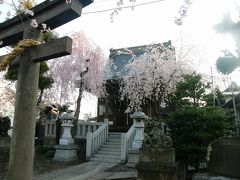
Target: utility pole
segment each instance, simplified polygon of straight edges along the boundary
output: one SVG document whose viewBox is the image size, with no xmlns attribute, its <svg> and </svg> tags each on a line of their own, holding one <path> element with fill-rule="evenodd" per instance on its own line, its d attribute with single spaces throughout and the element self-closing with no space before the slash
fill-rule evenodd
<svg viewBox="0 0 240 180">
<path fill-rule="evenodd" d="M 231 88 L 232 95 L 233 105 L 234 115 L 236 130 L 237 136 L 239 136 L 239 132 L 238 119 L 237 115 L 236 108 L 235 96 L 233 92 L 233 84 L 232 83 L 229 85 L 231 85 L 230 89 Z M 231 77 L 230 80 L 231 81 Z"/>
<path fill-rule="evenodd" d="M 215 89 L 213 77 L 212 65 L 211 68 L 211 73 L 212 87 L 213 101 L 213 105 L 215 108 L 215 98 L 216 100 L 215 93 Z"/>
</svg>

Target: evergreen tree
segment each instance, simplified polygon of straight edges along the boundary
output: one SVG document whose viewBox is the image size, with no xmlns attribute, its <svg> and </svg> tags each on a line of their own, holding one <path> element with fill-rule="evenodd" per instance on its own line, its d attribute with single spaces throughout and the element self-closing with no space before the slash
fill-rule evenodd
<svg viewBox="0 0 240 180">
<path fill-rule="evenodd" d="M 191 108 L 181 110 L 173 113 L 170 115 L 170 119 L 166 122 L 171 130 L 170 135 L 172 138 L 174 146 L 176 150 L 176 156 L 177 160 L 186 165 L 190 165 L 194 166 L 197 171 L 200 163 L 205 162 L 205 158 L 207 150 L 208 144 L 218 138 L 224 136 L 229 135 L 230 133 L 232 119 L 223 109 L 215 107 L 189 107 Z"/>
<path fill-rule="evenodd" d="M 206 92 L 206 88 L 209 87 L 209 84 L 205 84 L 202 82 L 202 78 L 201 75 L 195 73 L 191 74 L 185 75 L 184 76 L 183 80 L 176 84 L 176 90 L 173 96 L 173 101 L 175 102 L 176 108 L 177 109 L 182 109 L 186 107 L 197 107 L 201 106 L 204 102 L 204 97 Z"/>
<path fill-rule="evenodd" d="M 44 92 L 45 89 L 51 88 L 54 81 L 51 75 L 48 74 L 49 68 L 46 62 L 41 62 L 40 64 L 39 81 L 38 88 L 40 91 L 38 99 L 38 105 L 42 100 L 42 96 Z M 16 81 L 18 78 L 18 69 L 14 68 L 9 68 L 6 74 L 5 75 L 5 79 L 12 81 Z"/>
</svg>

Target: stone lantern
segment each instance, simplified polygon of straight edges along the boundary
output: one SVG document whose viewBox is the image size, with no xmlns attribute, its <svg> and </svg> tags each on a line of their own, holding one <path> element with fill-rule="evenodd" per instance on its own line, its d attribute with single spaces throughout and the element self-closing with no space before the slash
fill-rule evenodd
<svg viewBox="0 0 240 180">
<path fill-rule="evenodd" d="M 78 145 L 74 145 L 74 140 L 72 137 L 71 133 L 71 129 L 74 125 L 73 126 L 73 121 L 75 118 L 71 113 L 70 111 L 69 111 L 58 118 L 62 120 L 62 122 L 63 134 L 59 141 L 59 145 L 56 145 L 54 146 L 56 150 L 54 157 L 54 160 L 68 162 L 66 161 L 70 161 L 78 159 L 77 154 Z"/>
<path fill-rule="evenodd" d="M 143 141 L 144 137 L 144 125 L 143 120 L 148 117 L 142 112 L 138 111 L 136 112 L 135 112 L 129 117 L 133 118 L 134 125 L 135 131 L 136 132 L 131 145 L 131 148 L 129 148 L 128 153 L 128 161 L 127 166 L 131 167 L 135 167 L 135 166 L 139 161 L 139 150 L 142 146 Z"/>
<path fill-rule="evenodd" d="M 70 113 L 72 112 L 68 112 L 66 113 L 62 113 L 64 114 L 60 116 L 59 119 L 62 120 L 62 124 L 61 125 L 63 129 L 63 134 L 59 141 L 59 144 L 62 145 L 69 145 L 74 144 L 74 141 L 71 134 L 71 129 L 74 125 L 73 124 L 73 120 L 76 118 Z"/>
<path fill-rule="evenodd" d="M 138 112 L 134 112 L 131 116 L 130 114 L 131 119 L 132 117 L 134 121 L 134 126 L 136 130 L 136 133 L 134 139 L 132 143 L 132 148 L 134 149 L 138 149 L 142 147 L 142 142 L 144 138 L 144 125 L 143 120 L 147 117 L 143 112 L 139 111 L 136 111 Z"/>
</svg>

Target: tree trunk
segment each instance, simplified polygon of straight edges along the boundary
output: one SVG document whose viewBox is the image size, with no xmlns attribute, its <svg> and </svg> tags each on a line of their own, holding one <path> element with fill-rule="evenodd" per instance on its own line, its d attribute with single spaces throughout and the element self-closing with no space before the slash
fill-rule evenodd
<svg viewBox="0 0 240 180">
<path fill-rule="evenodd" d="M 39 105 L 42 101 L 42 97 L 44 90 L 40 90 L 40 93 L 38 99 L 37 105 Z"/>
<path fill-rule="evenodd" d="M 160 107 L 159 108 L 160 105 L 158 101 L 155 101 L 153 102 L 154 106 L 154 114 L 156 115 L 154 115 L 157 119 L 158 122 L 162 121 L 161 120 Z"/>
<path fill-rule="evenodd" d="M 82 95 L 83 93 L 82 88 L 82 84 L 80 88 L 79 87 L 79 92 L 77 100 L 77 104 L 76 109 L 74 115 L 74 116 L 77 120 L 79 118 L 80 110 Z"/>
<path fill-rule="evenodd" d="M 105 117 L 103 118 L 108 119 L 109 114 L 108 111 L 108 98 L 106 96 L 105 101 Z"/>
</svg>

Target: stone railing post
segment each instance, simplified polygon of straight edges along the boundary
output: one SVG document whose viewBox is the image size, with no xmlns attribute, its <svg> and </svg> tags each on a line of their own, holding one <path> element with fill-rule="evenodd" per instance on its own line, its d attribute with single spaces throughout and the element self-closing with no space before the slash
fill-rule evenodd
<svg viewBox="0 0 240 180">
<path fill-rule="evenodd" d="M 95 132 L 97 128 L 97 125 L 95 123 L 92 127 L 93 132 Z"/>
<path fill-rule="evenodd" d="M 88 132 L 92 132 L 92 133 L 98 130 L 99 127 L 105 123 L 101 122 L 88 122 L 82 121 L 84 122 L 78 122 L 77 125 L 77 132 L 75 138 L 77 138 L 86 139 L 87 133 Z"/>
<path fill-rule="evenodd" d="M 82 125 L 82 132 L 81 136 L 86 136 L 86 125 Z"/>
<path fill-rule="evenodd" d="M 87 132 L 92 132 L 92 128 L 90 124 L 88 124 Z"/>
<path fill-rule="evenodd" d="M 128 152 L 130 148 L 132 145 L 132 141 L 135 134 L 135 129 L 134 124 L 133 124 L 130 129 L 129 129 L 127 133 L 123 134 L 122 133 L 121 140 L 121 162 L 125 163 L 128 159 Z"/>
<path fill-rule="evenodd" d="M 86 147 L 86 160 L 89 160 L 91 158 L 93 150 L 92 149 L 92 142 L 93 138 L 92 134 L 94 133 L 90 132 L 87 132 Z"/>
<path fill-rule="evenodd" d="M 104 125 L 105 123 L 107 127 L 106 130 L 106 140 L 107 140 L 109 132 L 109 119 L 105 118 L 107 119 L 104 119 Z"/>
<path fill-rule="evenodd" d="M 127 148 L 128 150 L 127 145 L 126 138 L 126 134 L 122 134 L 121 137 L 121 162 L 126 162 L 127 154 Z"/>
</svg>

